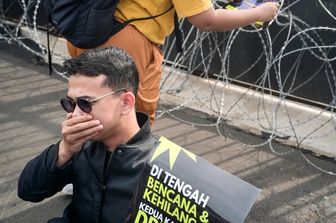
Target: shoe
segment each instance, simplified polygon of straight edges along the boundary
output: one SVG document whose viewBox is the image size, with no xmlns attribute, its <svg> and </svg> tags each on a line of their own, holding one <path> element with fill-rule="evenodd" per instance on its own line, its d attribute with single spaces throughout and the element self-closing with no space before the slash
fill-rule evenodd
<svg viewBox="0 0 336 223">
<path fill-rule="evenodd" d="M 67 184 L 67 186 L 66 184 L 62 190 L 63 193 L 67 195 L 73 195 L 73 184 Z"/>
</svg>

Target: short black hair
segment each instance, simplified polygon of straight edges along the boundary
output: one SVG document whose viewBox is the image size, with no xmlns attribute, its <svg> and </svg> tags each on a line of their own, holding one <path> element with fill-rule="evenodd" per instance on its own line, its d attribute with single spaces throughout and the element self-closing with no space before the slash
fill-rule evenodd
<svg viewBox="0 0 336 223">
<path fill-rule="evenodd" d="M 64 62 L 64 67 L 66 71 L 68 76 L 75 75 L 81 75 L 91 77 L 95 77 L 101 75 L 106 75 L 106 80 L 102 85 L 109 87 L 113 90 L 124 88 L 133 92 L 135 96 L 138 90 L 139 78 L 137 70 L 132 58 L 123 50 L 119 48 L 110 46 L 110 47 L 91 49 L 84 52 L 84 53 L 77 57 L 69 59 Z"/>
</svg>

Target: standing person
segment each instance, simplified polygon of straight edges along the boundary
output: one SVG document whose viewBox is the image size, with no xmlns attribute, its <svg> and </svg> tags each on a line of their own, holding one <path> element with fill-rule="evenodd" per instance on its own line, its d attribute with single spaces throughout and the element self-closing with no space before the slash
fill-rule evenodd
<svg viewBox="0 0 336 223">
<path fill-rule="evenodd" d="M 76 222 L 80 223 L 105 222 L 119 223 L 124 222 L 139 177 L 151 151 L 159 144 L 158 140 L 151 134 L 148 114 L 135 112 L 135 97 L 138 86 L 138 73 L 132 60 L 123 50 L 113 47 L 108 47 L 88 51 L 78 57 L 65 61 L 64 65 L 69 77 L 67 97 L 61 100 L 61 104 L 67 113 L 66 118 L 62 125 L 62 140 L 47 148 L 39 155 L 30 161 L 23 170 L 20 176 L 18 184 L 18 196 L 26 201 L 38 202 L 57 193 L 68 183 L 72 183 L 74 187 L 72 200 L 65 210 L 63 217 L 54 219 L 48 222 Z"/>
<path fill-rule="evenodd" d="M 119 20 L 124 21 L 134 18 L 140 18 L 157 15 L 167 11 L 173 5 L 174 9 L 156 18 L 132 22 L 119 32 L 113 36 L 100 47 L 113 45 L 123 49 L 131 55 L 134 60 L 138 70 L 140 79 L 136 105 L 138 111 L 146 112 L 150 117 L 151 124 L 153 124 L 159 96 L 160 81 L 162 72 L 162 66 L 163 56 L 159 46 L 163 44 L 166 37 L 172 32 L 174 25 L 174 13 L 176 12 L 179 18 L 185 17 L 193 26 L 203 31 L 227 31 L 248 25 L 258 21 L 271 21 L 276 15 L 278 10 L 279 4 L 274 2 L 267 2 L 251 9 L 241 10 L 214 9 L 213 5 L 211 0 L 157 0 L 153 1 L 139 0 L 121 0 L 117 6 L 116 12 L 114 16 Z M 69 53 L 72 57 L 80 55 L 86 49 L 81 49 L 74 46 L 68 41 L 68 47 Z"/>
</svg>

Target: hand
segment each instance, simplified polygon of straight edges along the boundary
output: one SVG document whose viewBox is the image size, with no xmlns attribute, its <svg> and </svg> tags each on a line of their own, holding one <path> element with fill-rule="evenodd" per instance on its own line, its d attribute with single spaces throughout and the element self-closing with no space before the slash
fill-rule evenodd
<svg viewBox="0 0 336 223">
<path fill-rule="evenodd" d="M 59 151 L 57 163 L 58 166 L 61 166 L 69 160 L 73 155 L 77 153 L 81 150 L 82 146 L 85 142 L 98 134 L 103 129 L 103 125 L 101 124 L 99 120 L 93 120 L 93 117 L 90 115 L 85 114 L 85 115 L 73 117 L 72 113 L 68 113 L 65 120 L 62 124 L 62 139 L 59 147 Z"/>
<path fill-rule="evenodd" d="M 258 10 L 259 20 L 266 22 L 273 20 L 277 14 L 280 6 L 278 2 L 266 2 L 256 7 L 255 9 Z"/>
</svg>

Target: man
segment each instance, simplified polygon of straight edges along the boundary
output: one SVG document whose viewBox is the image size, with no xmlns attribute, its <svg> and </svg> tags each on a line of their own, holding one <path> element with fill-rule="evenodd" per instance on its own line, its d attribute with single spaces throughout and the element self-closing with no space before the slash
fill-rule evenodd
<svg viewBox="0 0 336 223">
<path fill-rule="evenodd" d="M 158 140 L 151 135 L 148 116 L 142 113 L 135 113 L 135 97 L 138 87 L 138 76 L 136 68 L 132 60 L 123 50 L 111 47 L 87 51 L 79 57 L 64 61 L 65 68 L 69 76 L 67 97 L 61 100 L 61 105 L 68 113 L 65 120 L 62 124 L 62 139 L 57 143 L 49 147 L 27 164 L 20 176 L 18 186 L 18 194 L 20 198 L 34 202 L 38 202 L 57 193 L 68 183 L 72 183 L 74 187 L 72 201 L 66 209 L 62 218 L 53 219 L 49 222 L 109 222 L 118 223 L 124 222 L 139 177 L 151 151 L 158 145 Z"/>
<path fill-rule="evenodd" d="M 174 9 L 170 10 L 166 13 L 153 19 L 135 21 L 113 36 L 105 43 L 101 47 L 113 45 L 123 49 L 131 55 L 134 60 L 138 70 L 140 79 L 139 88 L 136 105 L 137 110 L 145 112 L 150 115 L 151 120 L 151 124 L 153 124 L 159 96 L 160 82 L 162 71 L 162 66 L 163 56 L 159 46 L 163 44 L 167 36 L 172 32 L 174 25 L 174 14 L 176 10 L 179 19 L 185 17 L 189 22 L 197 28 L 203 31 L 227 31 L 244 26 L 248 25 L 257 21 L 271 21 L 276 15 L 278 10 L 279 4 L 274 2 L 267 2 L 251 9 L 241 10 L 214 9 L 213 5 L 211 0 L 157 0 L 153 1 L 135 0 L 121 0 L 117 6 L 115 17 L 122 21 L 128 20 L 134 18 L 140 18 L 157 15 L 167 11 L 172 5 Z M 74 46 L 68 42 L 68 49 L 71 56 L 78 56 L 86 50 Z"/>
</svg>

